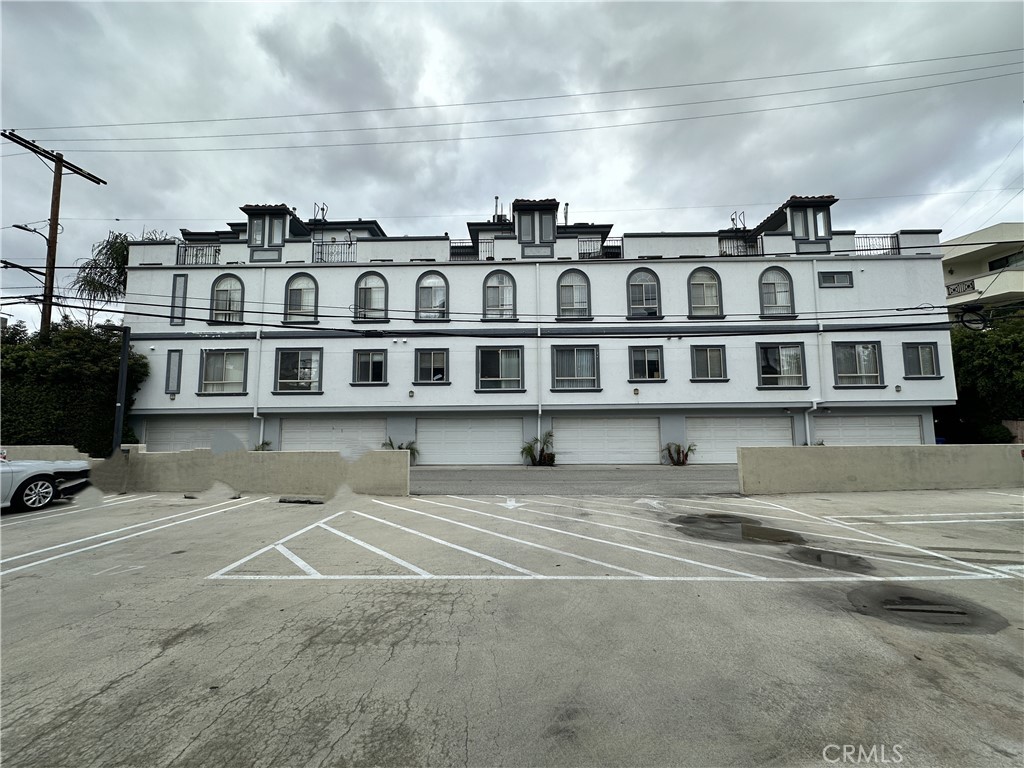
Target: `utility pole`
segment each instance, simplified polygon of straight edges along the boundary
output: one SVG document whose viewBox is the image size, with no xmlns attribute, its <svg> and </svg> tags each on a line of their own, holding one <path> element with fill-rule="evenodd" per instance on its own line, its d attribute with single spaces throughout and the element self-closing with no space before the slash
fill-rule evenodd
<svg viewBox="0 0 1024 768">
<path fill-rule="evenodd" d="M 40 335 L 44 337 L 48 335 L 50 328 L 55 278 L 57 242 L 62 177 L 65 167 L 72 173 L 80 176 L 98 185 L 106 185 L 106 181 L 65 160 L 62 153 L 56 153 L 41 147 L 11 131 L 0 131 L 0 136 L 54 163 L 54 175 L 52 188 L 47 249 Z"/>
</svg>

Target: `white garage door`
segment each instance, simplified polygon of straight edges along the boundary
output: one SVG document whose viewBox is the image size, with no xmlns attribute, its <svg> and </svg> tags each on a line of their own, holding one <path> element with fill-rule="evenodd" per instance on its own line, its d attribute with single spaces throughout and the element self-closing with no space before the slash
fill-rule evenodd
<svg viewBox="0 0 1024 768">
<path fill-rule="evenodd" d="M 247 415 L 236 417 L 176 417 L 147 419 L 144 440 L 147 452 L 168 452 L 201 448 L 212 448 L 215 437 L 227 437 L 229 444 L 234 437 L 238 442 L 238 448 L 250 449 L 254 446 L 249 445 L 249 429 L 250 419 Z"/>
<path fill-rule="evenodd" d="M 289 451 L 308 450 L 337 451 L 346 459 L 355 459 L 370 450 L 379 450 L 383 442 L 387 439 L 386 426 L 386 419 L 331 416 L 319 416 L 310 418 L 284 418 L 281 423 L 281 443 L 280 450 Z"/>
<path fill-rule="evenodd" d="M 687 417 L 686 422 L 687 443 L 696 443 L 696 450 L 689 460 L 693 463 L 737 463 L 737 447 L 793 446 L 792 421 L 787 417 L 758 417 L 748 416 L 724 417 Z"/>
<path fill-rule="evenodd" d="M 814 416 L 814 441 L 824 441 L 825 445 L 918 445 L 922 443 L 921 417 L 914 415 L 897 415 L 895 416 Z"/>
<path fill-rule="evenodd" d="M 520 453 L 523 442 L 523 420 L 519 418 L 504 419 L 482 418 L 478 419 L 456 418 L 417 419 L 417 433 L 416 446 L 419 451 L 418 464 L 497 464 L 520 464 L 522 460 Z"/>
<path fill-rule="evenodd" d="M 660 459 L 659 418 L 581 418 L 553 418 L 554 444 L 557 464 L 658 464 Z"/>
</svg>

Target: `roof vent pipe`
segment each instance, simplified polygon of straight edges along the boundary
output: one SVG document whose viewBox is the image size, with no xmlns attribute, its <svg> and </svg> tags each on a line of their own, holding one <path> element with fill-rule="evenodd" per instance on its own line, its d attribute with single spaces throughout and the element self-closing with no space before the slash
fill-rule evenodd
<svg viewBox="0 0 1024 768">
<path fill-rule="evenodd" d="M 567 227 L 569 222 L 569 215 L 569 204 L 567 201 L 564 206 L 564 223 Z"/>
</svg>

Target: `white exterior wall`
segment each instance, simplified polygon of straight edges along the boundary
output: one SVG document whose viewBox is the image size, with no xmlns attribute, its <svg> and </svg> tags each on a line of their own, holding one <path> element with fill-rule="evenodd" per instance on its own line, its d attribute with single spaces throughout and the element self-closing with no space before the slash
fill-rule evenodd
<svg viewBox="0 0 1024 768">
<path fill-rule="evenodd" d="M 415 419 L 441 415 L 526 418 L 527 432 L 561 414 L 660 417 L 662 440 L 682 439 L 684 415 L 760 414 L 781 416 L 783 407 L 793 409 L 795 442 L 804 440 L 802 411 L 834 405 L 847 413 L 915 410 L 924 413 L 955 398 L 949 335 L 945 329 L 838 329 L 835 325 L 884 323 L 893 326 L 940 322 L 945 318 L 943 275 L 938 258 L 886 256 L 719 257 L 716 236 L 626 237 L 626 256 L 659 252 L 664 259 L 578 260 L 576 237 L 559 239 L 555 259 L 522 261 L 520 244 L 510 239 L 495 240 L 495 262 L 449 262 L 447 239 L 359 240 L 358 263 L 311 264 L 309 243 L 287 243 L 280 263 L 250 264 L 245 244 L 223 246 L 219 266 L 175 266 L 175 245 L 133 246 L 127 304 L 158 317 L 127 313 L 135 350 L 150 357 L 151 374 L 135 401 L 133 419 L 170 414 L 246 414 L 268 418 L 335 413 L 386 416 L 395 440 L 414 438 Z M 832 341 L 879 341 L 885 389 L 834 389 Z M 201 349 L 248 349 L 247 388 L 242 395 L 197 395 Z M 600 391 L 552 392 L 552 345 L 599 346 Z M 322 348 L 322 394 L 274 395 L 276 349 Z M 758 388 L 757 342 L 803 343 L 806 388 Z M 523 347 L 523 392 L 477 391 L 477 346 Z M 796 319 L 761 319 L 758 276 L 771 265 L 785 269 L 793 279 Z M 637 268 L 651 269 L 660 279 L 663 321 L 627 321 L 627 276 Z M 309 273 L 318 283 L 318 325 L 298 327 L 282 324 L 285 285 L 292 274 Z M 355 281 L 366 271 L 380 272 L 388 283 L 389 323 L 356 323 L 351 320 Z M 592 322 L 557 321 L 557 279 L 565 269 L 579 269 L 590 277 Z M 687 285 L 692 270 L 712 268 L 721 278 L 724 319 L 690 320 Z M 245 283 L 245 325 L 208 323 L 212 281 L 227 272 Z M 515 279 L 517 320 L 481 323 L 484 278 L 495 269 L 507 270 Z M 440 271 L 448 281 L 449 322 L 414 322 L 417 277 L 428 271 Z M 913 340 L 937 343 L 941 379 L 905 379 L 902 344 Z M 691 347 L 725 345 L 728 382 L 691 382 Z M 421 386 L 413 384 L 417 348 L 449 350 L 449 386 Z M 666 382 L 629 382 L 630 346 L 661 346 Z M 387 386 L 352 386 L 354 350 L 387 350 Z M 174 274 L 188 274 L 188 319 L 184 326 L 170 326 L 168 309 Z M 172 399 L 164 390 L 167 350 L 183 349 L 181 391 Z M 853 288 L 818 288 L 818 271 L 847 271 L 853 274 Z M 792 239 L 775 237 L 765 250 L 794 251 Z M 891 310 L 930 306 L 936 311 L 924 316 Z M 698 253 L 697 245 L 710 257 L 682 260 L 668 255 Z M 409 263 L 410 258 L 434 258 L 435 262 Z M 369 263 L 370 256 L 394 262 Z"/>
</svg>

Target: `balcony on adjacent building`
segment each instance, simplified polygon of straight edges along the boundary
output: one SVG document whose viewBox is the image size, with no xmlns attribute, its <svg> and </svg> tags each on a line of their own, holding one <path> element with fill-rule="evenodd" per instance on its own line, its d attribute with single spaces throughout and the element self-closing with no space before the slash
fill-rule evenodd
<svg viewBox="0 0 1024 768">
<path fill-rule="evenodd" d="M 353 241 L 332 242 L 314 241 L 312 245 L 312 263 L 347 263 L 356 261 L 357 242 Z"/>
<path fill-rule="evenodd" d="M 623 258 L 623 238 L 605 238 L 603 241 L 599 238 L 580 237 L 578 241 L 578 258 L 582 260 L 587 259 L 618 259 Z"/>
<path fill-rule="evenodd" d="M 182 244 L 177 245 L 176 264 L 189 266 L 204 265 L 215 265 L 219 263 L 221 248 L 219 244 Z"/>
</svg>

